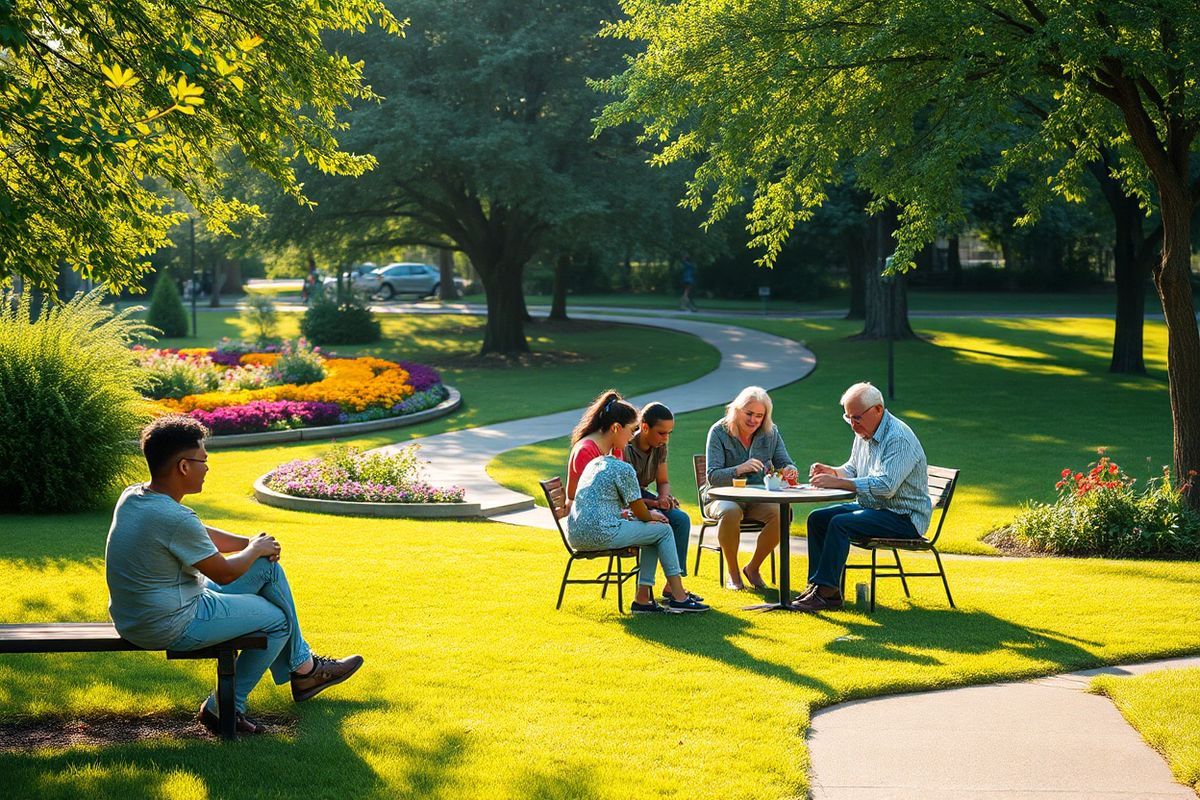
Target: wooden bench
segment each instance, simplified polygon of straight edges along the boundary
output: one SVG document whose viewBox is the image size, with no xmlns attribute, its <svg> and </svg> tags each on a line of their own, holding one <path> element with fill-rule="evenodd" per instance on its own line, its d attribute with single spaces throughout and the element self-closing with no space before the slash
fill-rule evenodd
<svg viewBox="0 0 1200 800">
<path fill-rule="evenodd" d="M 33 624 L 0 624 L 0 654 L 60 653 L 77 652 L 87 653 L 137 651 L 145 650 L 121 637 L 111 623 L 33 623 Z M 217 696 L 220 721 L 220 737 L 226 740 L 236 740 L 235 702 L 236 656 L 240 649 L 266 649 L 267 641 L 264 635 L 248 635 L 193 651 L 166 650 L 167 659 L 217 659 Z"/>
</svg>

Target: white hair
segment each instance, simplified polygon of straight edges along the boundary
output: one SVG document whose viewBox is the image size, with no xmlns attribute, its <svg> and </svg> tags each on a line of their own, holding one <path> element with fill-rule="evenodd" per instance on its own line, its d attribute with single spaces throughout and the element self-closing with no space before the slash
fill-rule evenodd
<svg viewBox="0 0 1200 800">
<path fill-rule="evenodd" d="M 737 418 L 737 412 L 743 409 L 751 402 L 758 402 L 764 406 L 764 418 L 760 428 L 766 433 L 770 433 L 774 428 L 772 417 L 773 404 L 771 399 L 764 388 L 757 386 L 750 386 L 744 388 L 733 401 L 726 406 L 726 413 L 723 421 L 725 429 L 730 433 L 736 435 L 740 429 Z"/>
<path fill-rule="evenodd" d="M 849 387 L 841 397 L 839 403 L 844 407 L 853 400 L 858 399 L 866 409 L 878 405 L 885 406 L 883 397 L 879 389 L 868 382 L 860 382 Z"/>
</svg>

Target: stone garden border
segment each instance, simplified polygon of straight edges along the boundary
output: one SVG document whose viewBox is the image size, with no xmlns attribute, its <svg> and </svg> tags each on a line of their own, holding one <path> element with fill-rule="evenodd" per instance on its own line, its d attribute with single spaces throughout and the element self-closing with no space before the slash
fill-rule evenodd
<svg viewBox="0 0 1200 800">
<path fill-rule="evenodd" d="M 343 501 L 297 497 L 278 492 L 267 487 L 266 480 L 271 472 L 256 479 L 253 488 L 255 497 L 261 504 L 289 510 L 343 516 L 360 516 L 382 518 L 453 519 L 483 517 L 479 503 L 398 503 Z"/>
<path fill-rule="evenodd" d="M 395 417 L 352 423 L 285 430 L 211 436 L 204 442 L 208 450 L 233 447 L 301 441 L 318 441 L 357 435 L 415 424 L 444 416 L 456 410 L 462 403 L 461 393 L 452 386 L 446 385 L 448 397 L 436 406 L 422 411 Z"/>
</svg>

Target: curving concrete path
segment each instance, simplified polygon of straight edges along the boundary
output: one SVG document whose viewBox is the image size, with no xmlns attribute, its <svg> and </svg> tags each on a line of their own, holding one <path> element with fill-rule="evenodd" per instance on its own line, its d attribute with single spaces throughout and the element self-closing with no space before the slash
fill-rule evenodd
<svg viewBox="0 0 1200 800">
<path fill-rule="evenodd" d="M 1062 674 L 1025 682 L 995 684 L 855 701 L 824 709 L 813 716 L 808 737 L 812 765 L 811 796 L 815 800 L 1046 800 L 1197 800 L 1194 791 L 1176 782 L 1162 756 L 1148 746 L 1107 697 L 1086 693 L 1092 678 L 1098 675 L 1135 675 L 1158 670 L 1200 667 L 1200 657 L 1188 657 Z"/>
<path fill-rule="evenodd" d="M 660 317 L 648 318 L 609 314 L 573 314 L 571 319 L 613 322 L 666 329 L 694 335 L 718 348 L 721 360 L 717 369 L 689 383 L 629 398 L 635 406 L 658 399 L 678 414 L 728 403 L 744 385 L 758 385 L 771 389 L 788 384 L 807 376 L 815 366 L 815 357 L 806 347 L 792 340 L 728 324 L 717 324 L 682 318 Z M 487 475 L 486 464 L 505 451 L 568 434 L 581 417 L 583 407 L 567 411 L 436 435 L 419 440 L 422 459 L 427 460 L 426 473 L 431 483 L 466 487 L 466 502 L 480 503 L 482 514 L 489 517 L 534 509 L 533 498 L 500 486 Z M 534 514 L 532 519 L 511 516 L 504 521 L 553 527 L 548 513 Z M 465 308 L 457 313 L 480 313 L 475 309 Z M 404 446 L 394 444 L 383 450 Z M 553 386 L 540 389 L 553 392 Z M 606 387 L 597 384 L 596 392 Z"/>
</svg>

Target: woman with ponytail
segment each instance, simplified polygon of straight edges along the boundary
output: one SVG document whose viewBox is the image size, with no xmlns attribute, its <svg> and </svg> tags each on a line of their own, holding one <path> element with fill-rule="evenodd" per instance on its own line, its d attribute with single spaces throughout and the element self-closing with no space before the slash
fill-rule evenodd
<svg viewBox="0 0 1200 800">
<path fill-rule="evenodd" d="M 640 550 L 637 595 L 630 609 L 634 614 L 702 612 L 710 608 L 684 589 L 681 579 L 682 571 L 671 527 L 662 512 L 647 509 L 635 469 L 622 459 L 623 451 L 637 429 L 638 412 L 613 389 L 598 396 L 585 412 L 572 434 L 572 451 L 569 459 L 567 492 L 570 505 L 567 537 L 573 547 L 586 550 L 601 550 L 637 546 Z M 667 581 L 667 604 L 659 606 L 653 595 L 657 566 L 660 562 Z"/>
</svg>

